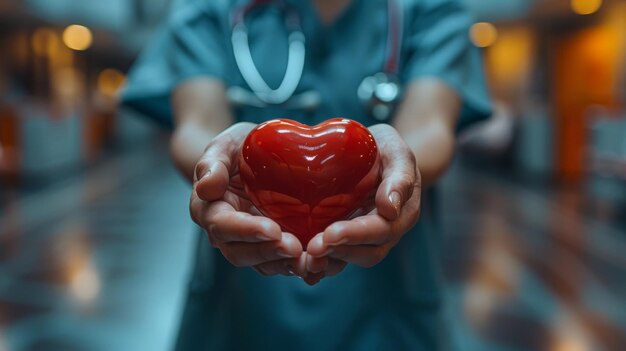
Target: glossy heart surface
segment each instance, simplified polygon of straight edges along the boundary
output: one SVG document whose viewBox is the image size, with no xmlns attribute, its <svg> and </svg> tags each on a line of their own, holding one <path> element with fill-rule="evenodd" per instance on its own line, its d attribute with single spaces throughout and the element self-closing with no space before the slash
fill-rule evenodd
<svg viewBox="0 0 626 351">
<path fill-rule="evenodd" d="M 360 210 L 364 211 L 372 205 L 374 195 L 381 178 L 377 145 L 369 130 L 357 122 L 347 119 L 335 118 L 314 126 L 308 126 L 288 119 L 276 119 L 261 124 L 252 130 L 242 145 L 240 161 L 240 174 L 245 190 L 251 201 L 259 211 L 279 224 L 283 230 L 297 236 L 305 249 L 309 240 L 335 221 L 349 218 Z"/>
</svg>

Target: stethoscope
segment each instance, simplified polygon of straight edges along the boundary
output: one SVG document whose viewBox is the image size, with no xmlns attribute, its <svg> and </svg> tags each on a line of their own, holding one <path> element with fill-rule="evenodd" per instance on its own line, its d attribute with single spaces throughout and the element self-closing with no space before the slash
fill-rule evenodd
<svg viewBox="0 0 626 351">
<path fill-rule="evenodd" d="M 298 109 L 308 111 L 315 110 L 320 104 L 322 99 L 320 93 L 313 90 L 297 94 L 295 93 L 303 75 L 306 54 L 305 43 L 306 39 L 302 30 L 300 16 L 296 9 L 289 5 L 283 0 L 253 0 L 233 12 L 232 22 L 232 35 L 231 39 L 235 61 L 241 75 L 251 91 L 239 86 L 233 86 L 228 89 L 229 100 L 236 106 L 250 106 L 262 108 L 275 105 L 288 109 Z M 253 10 L 265 4 L 277 4 L 283 11 L 288 32 L 288 58 L 286 70 L 281 84 L 275 90 L 270 87 L 259 72 L 252 57 L 245 18 Z M 358 98 L 377 121 L 385 121 L 389 120 L 396 104 L 401 97 L 402 91 L 400 83 L 397 77 L 398 65 L 402 40 L 402 28 L 403 12 L 398 0 L 388 0 L 388 27 L 386 60 L 382 71 L 371 76 L 364 78 L 357 90 Z"/>
</svg>

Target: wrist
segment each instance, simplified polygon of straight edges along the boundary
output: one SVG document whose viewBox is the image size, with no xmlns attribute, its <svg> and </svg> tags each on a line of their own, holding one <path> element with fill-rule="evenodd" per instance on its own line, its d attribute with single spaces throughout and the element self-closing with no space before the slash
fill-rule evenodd
<svg viewBox="0 0 626 351">
<path fill-rule="evenodd" d="M 207 146 L 216 135 L 216 133 L 197 125 L 196 123 L 190 122 L 178 125 L 170 137 L 169 147 L 170 155 L 174 164 L 183 176 L 191 182 L 193 181 L 194 170 L 204 151 Z"/>
</svg>

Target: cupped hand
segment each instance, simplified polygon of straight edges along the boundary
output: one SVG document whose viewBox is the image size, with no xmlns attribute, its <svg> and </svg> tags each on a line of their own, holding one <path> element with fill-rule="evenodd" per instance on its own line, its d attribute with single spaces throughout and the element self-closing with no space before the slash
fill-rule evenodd
<svg viewBox="0 0 626 351">
<path fill-rule="evenodd" d="M 375 208 L 366 215 L 334 223 L 311 240 L 306 248 L 306 268 L 308 273 L 304 280 L 311 285 L 315 284 L 325 277 L 334 275 L 342 271 L 349 262 L 364 267 L 371 267 L 381 262 L 406 233 L 417 223 L 420 214 L 421 180 L 414 154 L 394 128 L 386 124 L 380 124 L 369 128 L 378 145 L 381 159 L 382 179 L 375 196 Z"/>
<path fill-rule="evenodd" d="M 250 123 L 237 123 L 214 138 L 207 147 L 203 155 L 196 165 L 194 176 L 193 189 L 190 201 L 190 211 L 192 219 L 208 233 L 209 240 L 213 247 L 219 249 L 226 259 L 236 267 L 252 267 L 262 275 L 293 275 L 306 276 L 306 258 L 301 244 L 297 238 L 291 234 L 282 231 L 278 224 L 258 213 L 246 196 L 239 175 L 239 158 L 241 145 L 255 125 Z"/>
</svg>

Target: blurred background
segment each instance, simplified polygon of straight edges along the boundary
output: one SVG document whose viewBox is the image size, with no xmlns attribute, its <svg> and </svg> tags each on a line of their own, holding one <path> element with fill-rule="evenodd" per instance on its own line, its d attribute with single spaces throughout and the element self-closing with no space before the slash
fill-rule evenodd
<svg viewBox="0 0 626 351">
<path fill-rule="evenodd" d="M 172 8 L 187 0 L 0 0 L 0 351 L 31 350 L 169 350 L 174 340 L 195 236 L 187 211 L 188 188 L 174 170 L 167 156 L 167 133 L 152 123 L 117 107 L 118 94 L 133 60 Z M 626 0 L 465 0 L 478 19 L 468 34 L 476 46 L 483 48 L 495 109 L 494 117 L 461 135 L 458 158 L 441 184 L 443 223 L 446 238 L 444 259 L 454 323 L 453 337 L 472 350 L 548 350 L 553 351 L 626 350 L 626 94 Z"/>
</svg>

